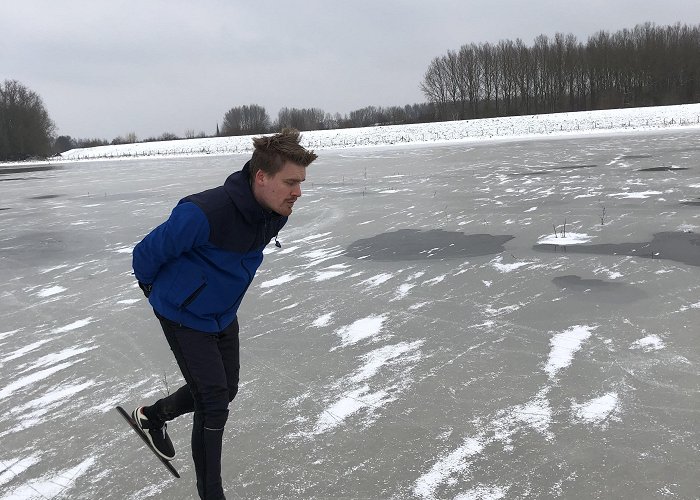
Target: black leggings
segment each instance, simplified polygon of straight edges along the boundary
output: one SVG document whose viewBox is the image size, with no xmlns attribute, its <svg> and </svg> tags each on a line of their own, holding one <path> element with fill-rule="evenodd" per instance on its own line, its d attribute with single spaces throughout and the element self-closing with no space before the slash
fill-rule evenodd
<svg viewBox="0 0 700 500">
<path fill-rule="evenodd" d="M 145 415 L 157 425 L 171 420 L 186 413 L 194 412 L 194 423 L 192 433 L 192 451 L 197 479 L 197 488 L 201 500 L 224 499 L 221 475 L 221 458 L 223 430 L 229 414 L 228 406 L 237 393 L 239 378 L 239 328 L 237 319 L 220 333 L 201 332 L 185 327 L 156 314 L 187 384 L 170 395 L 157 401 L 153 406 L 144 409 Z"/>
</svg>

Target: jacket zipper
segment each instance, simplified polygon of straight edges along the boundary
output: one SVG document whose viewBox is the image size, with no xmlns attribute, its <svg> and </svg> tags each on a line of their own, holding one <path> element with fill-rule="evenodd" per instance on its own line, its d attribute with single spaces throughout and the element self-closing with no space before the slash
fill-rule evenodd
<svg viewBox="0 0 700 500">
<path fill-rule="evenodd" d="M 183 302 L 180 306 L 180 309 L 183 309 L 190 305 L 198 296 L 204 289 L 207 285 L 207 284 L 208 283 L 204 282 L 189 296 Z"/>
</svg>

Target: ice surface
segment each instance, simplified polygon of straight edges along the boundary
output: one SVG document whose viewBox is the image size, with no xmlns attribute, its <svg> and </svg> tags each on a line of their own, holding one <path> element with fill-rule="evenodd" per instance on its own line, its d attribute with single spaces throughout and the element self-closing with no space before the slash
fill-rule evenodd
<svg viewBox="0 0 700 500">
<path fill-rule="evenodd" d="M 241 384 L 225 432 L 223 470 L 225 488 L 232 498 L 646 498 L 651 495 L 693 499 L 697 491 L 697 315 L 700 305 L 699 205 L 700 154 L 695 116 L 676 129 L 599 131 L 538 136 L 512 128 L 501 141 L 475 137 L 449 142 L 459 123 L 413 131 L 395 146 L 332 149 L 318 135 L 319 160 L 310 168 L 299 203 L 279 237 L 283 246 L 266 248 L 264 262 L 239 311 L 241 330 Z M 0 170 L 3 209 L 0 213 L 0 372 L 0 498 L 193 498 L 195 491 L 189 448 L 191 418 L 183 417 L 169 423 L 184 480 L 170 480 L 112 408 L 151 403 L 183 382 L 159 325 L 131 274 L 130 250 L 184 195 L 217 185 L 250 157 L 244 154 L 66 162 L 19 174 Z M 351 130 L 358 143 L 386 143 L 400 132 L 377 127 L 374 139 Z M 667 108 L 646 110 L 651 125 L 663 121 Z M 557 130 L 559 116 L 530 120 Z M 495 122 L 473 121 L 469 132 Z"/>
</svg>

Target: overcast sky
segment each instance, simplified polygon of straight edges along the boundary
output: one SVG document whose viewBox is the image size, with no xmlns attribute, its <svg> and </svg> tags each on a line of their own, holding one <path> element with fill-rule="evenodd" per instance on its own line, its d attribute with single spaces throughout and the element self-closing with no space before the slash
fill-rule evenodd
<svg viewBox="0 0 700 500">
<path fill-rule="evenodd" d="M 61 0 L 0 0 L 0 80 L 16 79 L 40 95 L 61 136 L 110 139 L 133 131 L 140 139 L 168 132 L 183 136 L 187 129 L 212 134 L 228 109 L 247 104 L 262 105 L 274 121 L 281 107 L 320 108 L 329 113 L 346 113 L 369 105 L 382 106 L 411 104 L 425 101 L 418 87 L 431 60 L 463 45 L 520 38 L 529 46 L 538 34 L 573 33 L 581 41 L 600 30 L 615 31 L 648 21 L 658 24 L 700 24 L 700 0 L 312 0 L 280 1 L 256 0 Z"/>
</svg>

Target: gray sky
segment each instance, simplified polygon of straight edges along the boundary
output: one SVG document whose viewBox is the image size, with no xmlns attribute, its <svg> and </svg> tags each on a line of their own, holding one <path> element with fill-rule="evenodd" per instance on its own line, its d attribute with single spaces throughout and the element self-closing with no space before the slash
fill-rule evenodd
<svg viewBox="0 0 700 500">
<path fill-rule="evenodd" d="M 345 0 L 250 1 L 232 0 L 63 0 L 0 0 L 0 80 L 16 79 L 41 96 L 60 134 L 77 138 L 100 137 L 108 140 L 134 131 L 140 139 L 169 132 L 182 136 L 189 129 L 212 134 L 229 108 L 249 104 L 263 105 L 274 121 L 280 107 L 321 108 L 326 112 L 343 114 L 368 105 L 382 106 L 411 104 L 425 101 L 418 87 L 431 60 L 465 44 L 521 38 L 529 46 L 538 34 L 573 33 L 581 41 L 600 30 L 615 31 L 648 21 L 658 24 L 700 24 L 700 0 Z"/>
</svg>

